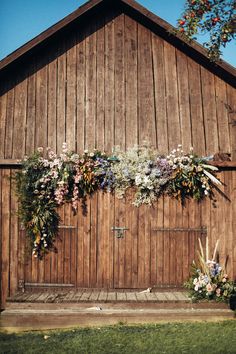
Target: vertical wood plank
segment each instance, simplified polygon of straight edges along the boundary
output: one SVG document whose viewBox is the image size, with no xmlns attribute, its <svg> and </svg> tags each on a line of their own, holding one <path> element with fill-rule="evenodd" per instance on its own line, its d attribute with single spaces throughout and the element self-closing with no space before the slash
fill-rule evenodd
<svg viewBox="0 0 236 354">
<path fill-rule="evenodd" d="M 227 86 L 227 100 L 228 104 L 227 109 L 228 107 L 228 112 L 230 131 L 231 153 L 231 157 L 232 161 L 236 161 L 236 123 L 235 125 L 236 119 L 236 95 L 235 90 L 232 86 L 228 85 Z"/>
<path fill-rule="evenodd" d="M 138 144 L 138 123 L 137 116 L 138 118 L 137 103 L 137 46 L 138 46 L 137 39 L 137 22 L 125 15 L 125 27 L 124 31 L 125 39 L 125 51 L 124 55 L 125 75 L 125 97 L 126 119 L 125 123 L 126 129 L 126 147 L 131 147 Z"/>
<path fill-rule="evenodd" d="M 91 274 L 90 270 L 91 258 L 90 247 L 91 249 L 91 197 L 89 197 L 86 202 L 87 206 L 87 213 L 85 217 L 84 215 L 84 228 L 83 249 L 83 254 L 84 258 L 83 259 L 84 269 L 83 275 L 84 283 L 84 287 L 90 287 L 90 280 Z"/>
<path fill-rule="evenodd" d="M 36 127 L 35 144 L 36 144 L 35 148 L 40 147 L 47 147 L 47 113 L 47 66 L 44 66 L 38 70 L 36 74 Z"/>
<path fill-rule="evenodd" d="M 182 282 L 187 281 L 187 280 L 189 277 L 190 270 L 188 258 L 189 252 L 189 234 L 188 232 L 184 232 L 182 238 L 183 236 L 183 248 L 182 252 L 183 262 L 182 275 L 183 277 Z M 189 214 L 190 210 L 189 209 L 189 200 L 187 200 L 185 205 L 182 210 L 182 227 L 184 228 L 188 228 L 189 226 Z"/>
<path fill-rule="evenodd" d="M 218 132 L 217 120 L 216 113 L 216 100 L 215 95 L 214 78 L 213 74 L 206 69 L 201 66 L 201 78 L 202 94 L 203 106 L 204 122 L 206 138 L 206 154 L 208 155 L 213 154 L 217 151 L 219 151 Z"/>
<path fill-rule="evenodd" d="M 156 242 L 156 258 L 157 256 L 156 265 L 157 268 L 156 273 L 156 284 L 154 285 L 164 284 L 165 275 L 164 270 L 165 266 L 164 265 L 164 255 L 165 251 L 164 246 L 164 239 L 165 237 L 164 232 L 161 232 L 153 231 L 154 236 L 155 234 Z M 162 228 L 164 227 L 163 223 L 164 211 L 164 196 L 159 199 L 159 200 L 157 204 L 157 214 L 156 227 L 158 228 Z"/>
<path fill-rule="evenodd" d="M 105 206 L 105 199 L 106 195 L 103 193 L 99 192 L 98 195 L 98 203 L 97 224 L 97 286 L 100 288 L 104 287 L 104 267 L 107 267 L 103 264 L 106 262 L 106 257 L 107 253 L 105 251 L 105 230 L 106 223 L 104 215 L 104 210 L 106 213 Z M 110 233 L 108 230 L 108 235 L 110 235 Z"/>
<path fill-rule="evenodd" d="M 157 235 L 157 231 L 154 230 L 157 228 L 158 216 L 158 212 L 159 202 L 156 203 L 150 207 L 150 216 L 149 214 L 150 220 L 150 286 L 152 287 L 156 285 L 157 285 L 157 276 L 158 278 L 157 272 L 158 256 L 159 256 L 157 248 L 157 242 L 158 244 Z"/>
<path fill-rule="evenodd" d="M 21 229 L 20 231 L 19 229 L 18 242 L 18 247 L 17 264 L 18 262 L 17 269 L 17 277 L 19 281 L 25 281 L 25 251 L 27 243 L 26 234 L 25 236 L 25 231 Z"/>
<path fill-rule="evenodd" d="M 97 279 L 97 212 L 98 194 L 96 193 L 92 196 L 91 201 L 91 217 L 90 222 L 91 234 L 90 239 L 91 237 L 90 246 L 90 287 L 96 287 Z M 108 256 L 106 255 L 108 254 L 104 255 L 102 256 Z"/>
<path fill-rule="evenodd" d="M 230 199 L 228 200 L 222 196 L 218 198 L 220 202 L 219 207 L 218 227 L 222 229 L 222 233 L 219 233 L 220 242 L 219 249 L 220 256 L 220 260 L 223 266 L 225 265 L 225 261 L 227 260 L 226 269 L 228 274 L 231 279 L 234 279 L 235 275 L 233 271 L 234 265 L 235 233 L 235 221 L 234 217 L 235 205 L 235 171 L 227 170 L 220 174 L 221 179 L 224 184 L 224 191 L 225 195 Z M 224 226 L 224 231 L 222 226 L 222 221 Z"/>
<path fill-rule="evenodd" d="M 35 143 L 36 121 L 36 75 L 37 74 L 33 73 L 28 77 L 27 99 L 27 109 L 26 136 L 26 154 L 30 154 L 30 153 L 34 152 L 35 147 Z"/>
<path fill-rule="evenodd" d="M 137 258 L 138 252 L 138 248 L 137 250 L 138 244 L 138 208 L 131 204 L 134 196 L 134 193 L 130 191 L 126 198 L 126 211 L 127 209 L 126 217 L 126 222 L 125 226 L 129 229 L 125 233 L 125 288 L 137 288 L 137 282 L 138 262 Z"/>
<path fill-rule="evenodd" d="M 164 275 L 163 284 L 170 284 L 170 233 L 168 232 L 163 232 L 164 242 L 164 255 L 163 259 L 164 263 Z M 164 228 L 169 228 L 170 218 L 170 206 L 171 204 L 169 196 L 164 199 L 163 212 L 163 224 Z"/>
<path fill-rule="evenodd" d="M 85 238 L 84 231 L 84 222 L 85 218 L 83 214 L 81 202 L 80 202 L 78 206 L 77 217 L 78 228 L 77 235 L 77 273 L 76 286 L 79 287 L 83 287 L 84 281 L 83 277 L 84 271 L 84 236 Z"/>
<path fill-rule="evenodd" d="M 123 238 L 117 238 L 117 232 L 113 231 L 114 243 L 114 287 L 117 288 L 124 288 L 125 276 L 125 234 Z M 125 198 L 121 199 L 116 198 L 115 201 L 115 222 L 114 226 L 117 227 L 126 227 L 126 205 Z"/>
<path fill-rule="evenodd" d="M 6 93 L 1 97 L 0 98 L 0 142 L 1 140 L 0 149 L 0 156 L 3 160 L 4 156 L 4 145 L 6 128 L 6 124 L 7 106 L 7 93 Z"/>
<path fill-rule="evenodd" d="M 58 56 L 57 67 L 57 108 L 56 112 L 57 120 L 57 152 L 61 151 L 62 145 L 65 142 L 66 138 L 65 134 L 66 132 L 66 124 L 65 120 L 66 114 L 66 64 L 66 59 L 65 44 L 63 39 L 61 42 L 61 46 L 60 51 Z"/>
<path fill-rule="evenodd" d="M 97 125 L 96 118 L 96 93 L 97 95 L 96 88 L 96 36 L 95 27 L 93 23 L 91 23 L 88 34 L 85 40 L 86 42 L 86 85 L 85 112 L 86 116 L 85 127 L 85 148 L 90 150 L 96 147 L 95 144 L 95 132 L 97 128 L 96 123 Z"/>
<path fill-rule="evenodd" d="M 13 146 L 13 141 L 14 121 L 14 109 L 15 91 L 13 87 L 12 89 L 7 92 L 7 105 L 6 120 L 6 124 L 5 143 L 5 158 L 12 158 Z"/>
<path fill-rule="evenodd" d="M 139 208 L 138 230 L 138 287 L 143 287 L 146 285 L 145 282 L 145 216 L 146 218 L 145 211 L 145 206 L 141 205 Z"/>
<path fill-rule="evenodd" d="M 99 19 L 97 24 L 98 28 L 97 30 L 96 53 L 96 60 L 97 64 L 96 77 L 96 88 L 97 98 L 96 105 L 97 103 L 96 110 L 97 121 L 96 138 L 96 146 L 98 150 L 104 151 L 105 147 L 105 108 L 104 104 L 105 100 L 105 34 L 104 19 Z"/>
<path fill-rule="evenodd" d="M 152 59 L 151 34 L 149 30 L 139 24 L 138 25 L 138 111 L 139 133 L 139 144 L 143 145 L 146 142 L 151 145 L 155 147 L 157 143 L 156 132 L 156 123 L 155 119 L 154 98 L 153 80 Z"/>
<path fill-rule="evenodd" d="M 169 139 L 167 129 L 167 110 L 166 103 L 167 105 L 166 94 L 165 71 L 164 44 L 163 40 L 156 35 L 152 34 L 152 45 L 153 67 L 154 82 L 155 96 L 155 103 L 157 131 L 157 145 L 158 151 L 162 154 L 166 154 L 169 150 L 168 141 Z"/>
<path fill-rule="evenodd" d="M 145 253 L 145 287 L 150 287 L 151 283 L 151 228 L 150 211 L 150 207 L 149 205 L 145 205 L 145 245 L 144 249 Z"/>
<path fill-rule="evenodd" d="M 183 276 L 184 260 L 183 256 L 184 240 L 184 233 L 182 232 L 176 232 L 175 242 L 175 285 L 180 286 L 184 285 L 183 284 Z M 183 211 L 184 207 L 182 205 L 180 201 L 176 201 L 176 216 L 175 227 L 179 228 L 183 228 Z"/>
<path fill-rule="evenodd" d="M 105 263 L 106 269 L 107 269 L 106 273 L 106 277 L 105 277 L 107 286 L 111 288 L 115 288 L 114 281 L 114 273 L 115 259 L 114 255 L 115 249 L 114 239 L 114 235 L 111 231 L 111 227 L 116 224 L 115 223 L 115 196 L 110 193 L 108 193 L 105 197 L 105 211 L 106 211 L 105 215 L 107 215 L 106 230 L 104 234 L 106 237 L 105 246 L 106 244 L 105 250 L 106 254 L 109 254 L 109 258 L 107 259 L 107 263 Z"/>
<path fill-rule="evenodd" d="M 114 20 L 107 22 L 105 28 L 105 152 L 111 152 L 114 145 L 114 98 L 115 94 L 114 89 L 114 65 L 115 61 L 114 40 Z"/>
<path fill-rule="evenodd" d="M 199 65 L 192 60 L 193 59 L 188 58 L 188 65 L 189 81 L 190 103 L 191 124 L 192 126 L 192 141 L 195 153 L 199 154 L 200 156 L 204 156 L 206 152 L 206 148 L 205 135 L 203 118 L 202 103 L 201 87 L 200 76 L 200 70 Z M 190 79 L 194 76 L 194 80 Z"/>
<path fill-rule="evenodd" d="M 169 280 L 172 285 L 176 284 L 177 269 L 176 258 L 177 242 L 178 233 L 174 231 L 170 231 L 169 234 Z M 172 229 L 176 228 L 176 224 L 177 220 L 176 216 L 177 212 L 177 202 L 176 200 L 172 198 L 169 202 L 169 227 Z"/>
<path fill-rule="evenodd" d="M 47 106 L 48 114 L 48 137 L 47 135 L 48 146 L 54 151 L 58 150 L 57 149 L 57 64 L 57 58 L 52 57 L 54 58 L 48 64 L 48 108 Z M 55 54 L 53 53 L 48 54 L 52 56 Z M 56 51 L 55 47 L 53 51 Z"/>
<path fill-rule="evenodd" d="M 225 82 L 216 76 L 215 77 L 215 81 L 216 103 L 216 107 L 217 119 L 219 138 L 219 151 L 225 153 L 229 153 L 231 152 L 230 143 L 229 122 L 228 117 L 227 106 L 227 97 L 226 86 Z"/>
<path fill-rule="evenodd" d="M 66 284 L 70 283 L 71 273 L 71 241 L 72 233 L 71 229 L 65 229 L 64 232 L 64 256 L 63 260 L 64 274 L 64 278 L 63 283 Z M 71 206 L 67 203 L 64 208 L 65 209 L 64 214 L 64 225 L 69 226 L 70 226 L 70 210 Z"/>
<path fill-rule="evenodd" d="M 9 282 L 9 274 L 10 266 L 9 268 L 10 261 L 9 257 L 10 247 L 10 179 L 9 181 L 10 174 L 10 170 L 5 168 L 2 172 L 2 196 L 1 200 L 2 206 L 2 241 L 1 248 L 2 254 L 1 261 L 2 259 L 1 276 L 1 295 L 2 307 L 4 308 L 7 296 L 9 296 L 10 285 Z"/>
<path fill-rule="evenodd" d="M 190 115 L 189 92 L 189 80 L 192 80 L 188 76 L 188 71 L 186 70 L 187 66 L 187 56 L 178 50 L 176 50 L 177 70 L 178 93 L 179 97 L 179 106 L 180 124 L 182 136 L 182 142 L 183 150 L 187 152 L 192 145 L 192 140 L 191 121 Z"/>
<path fill-rule="evenodd" d="M 23 81 L 15 87 L 15 95 L 14 116 L 14 120 L 13 143 L 13 152 L 12 157 L 15 158 L 21 158 L 24 156 L 25 152 L 25 134 L 26 118 L 27 96 L 27 79 Z"/>
<path fill-rule="evenodd" d="M 125 108 L 126 104 L 125 93 L 125 83 L 124 60 L 124 14 L 120 14 L 115 20 L 115 80 L 115 84 L 114 88 L 115 92 L 115 145 L 118 146 L 123 150 L 125 149 L 125 143 L 126 139 L 125 134 L 126 130 L 125 121 Z"/>
<path fill-rule="evenodd" d="M 9 259 L 10 267 L 9 271 L 10 279 L 10 295 L 12 295 L 16 292 L 18 283 L 17 273 L 17 269 L 18 243 L 18 238 L 19 230 L 18 226 L 17 207 L 18 207 L 17 202 L 17 198 L 15 194 L 14 186 L 14 182 L 15 181 L 11 180 L 10 191 L 10 261 Z M 11 177 L 14 177 L 15 170 L 11 170 Z"/>
<path fill-rule="evenodd" d="M 182 141 L 181 134 L 181 130 L 179 114 L 178 97 L 177 75 L 176 66 L 176 57 L 175 48 L 166 42 L 164 42 L 164 50 L 165 68 L 166 86 L 167 114 L 168 126 L 169 148 L 172 149 L 176 147 Z"/>
<path fill-rule="evenodd" d="M 73 35 L 72 38 L 68 41 L 68 45 L 72 46 L 70 47 L 66 53 L 67 57 L 67 66 L 66 97 L 66 141 L 68 145 L 69 149 L 75 151 L 76 145 L 76 53 L 75 38 Z"/>
<path fill-rule="evenodd" d="M 77 151 L 81 153 L 84 151 L 84 143 L 85 135 L 84 137 L 85 123 L 85 67 L 86 63 L 85 56 L 85 40 L 83 34 L 78 34 L 77 39 L 78 44 L 77 45 L 77 61 L 76 76 L 77 84 L 76 82 L 77 102 L 77 111 L 76 124 L 77 130 L 76 139 Z"/>
<path fill-rule="evenodd" d="M 71 260 L 70 258 L 71 264 L 71 284 L 72 284 L 76 285 L 77 273 L 77 251 L 78 231 L 78 222 L 76 213 L 73 212 L 71 206 L 70 208 L 70 225 L 71 225 L 76 228 L 73 231 L 72 229 L 71 246 Z"/>
<path fill-rule="evenodd" d="M 63 283 L 64 281 L 64 255 L 65 245 L 64 247 L 65 241 L 65 230 L 61 229 L 59 230 L 59 234 L 57 238 L 57 283 Z M 61 225 L 64 225 L 65 221 L 65 206 L 62 206 L 58 208 L 58 213 L 61 219 Z"/>
</svg>

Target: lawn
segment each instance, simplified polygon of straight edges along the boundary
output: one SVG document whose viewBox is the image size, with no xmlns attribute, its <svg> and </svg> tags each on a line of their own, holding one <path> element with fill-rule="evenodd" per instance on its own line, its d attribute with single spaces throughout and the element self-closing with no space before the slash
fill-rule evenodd
<svg viewBox="0 0 236 354">
<path fill-rule="evenodd" d="M 0 354 L 4 353 L 8 354 L 13 353 L 38 353 L 42 354 L 79 353 L 83 354 L 90 353 L 116 354 L 161 353 L 197 353 L 218 354 L 236 353 L 236 321 L 224 321 L 226 322 L 214 323 L 205 322 L 199 323 L 175 323 L 131 326 L 121 325 L 97 328 L 78 328 L 67 330 L 40 332 L 31 332 L 20 334 L 12 334 L 0 333 Z"/>
</svg>

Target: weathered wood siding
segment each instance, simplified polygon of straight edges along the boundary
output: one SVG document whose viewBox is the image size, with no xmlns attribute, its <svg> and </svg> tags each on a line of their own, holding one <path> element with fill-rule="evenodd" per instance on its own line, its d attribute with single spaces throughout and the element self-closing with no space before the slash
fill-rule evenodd
<svg viewBox="0 0 236 354">
<path fill-rule="evenodd" d="M 139 208 L 130 205 L 130 200 L 117 200 L 110 194 L 99 193 L 88 199 L 86 217 L 79 208 L 77 215 L 73 215 L 69 204 L 59 209 L 62 220 L 62 227 L 56 243 L 59 253 L 49 253 L 42 262 L 31 256 L 31 252 L 24 232 L 18 224 L 16 212 L 17 204 L 12 183 L 9 178 L 14 172 L 10 170 L 1 170 L 1 236 L 0 240 L 1 250 L 1 298 L 3 307 L 7 296 L 14 294 L 20 280 L 27 283 L 72 284 L 77 287 L 92 288 L 142 288 L 152 286 L 163 286 L 168 285 L 181 286 L 188 277 L 191 262 L 196 258 L 199 236 L 205 246 L 207 237 L 209 243 L 210 255 L 212 255 L 216 240 L 220 239 L 219 260 L 223 266 L 227 259 L 226 270 L 230 277 L 236 278 L 236 260 L 235 231 L 236 210 L 235 206 L 236 190 L 236 171 L 226 171 L 220 173 L 220 179 L 226 184 L 222 189 L 226 196 L 217 193 L 217 200 L 216 207 L 208 200 L 200 204 L 188 200 L 184 208 L 175 200 L 162 197 L 154 207 L 143 206 Z M 118 239 L 112 230 L 112 226 L 128 227 L 123 238 Z M 194 229 L 206 226 L 208 234 L 202 234 L 196 231 L 186 229 Z M 172 229 L 182 229 L 177 231 Z"/>
<path fill-rule="evenodd" d="M 85 28 L 79 28 L 78 32 L 62 37 L 59 43 L 54 43 L 50 49 L 33 58 L 30 67 L 23 68 L 9 85 L 9 90 L 0 98 L 0 158 L 21 158 L 39 146 L 49 146 L 59 151 L 63 142 L 67 141 L 72 149 L 80 151 L 86 148 L 97 148 L 110 151 L 114 145 L 120 145 L 123 149 L 136 144 L 141 144 L 146 141 L 166 153 L 181 143 L 186 151 L 192 145 L 198 154 L 209 155 L 219 151 L 235 154 L 236 126 L 231 123 L 235 117 L 235 90 L 215 75 L 188 57 L 166 41 L 126 15 L 120 14 L 112 18 L 104 16 L 87 24 Z"/>
<path fill-rule="evenodd" d="M 30 64 L 22 65 L 5 81 L 1 82 L 0 113 L 0 159 L 19 159 L 35 150 L 39 146 L 50 147 L 59 152 L 64 141 L 68 142 L 70 148 L 79 151 L 96 148 L 110 152 L 115 144 L 125 149 L 136 144 L 149 143 L 165 154 L 181 143 L 187 152 L 191 145 L 199 155 L 210 155 L 220 151 L 228 153 L 236 160 L 236 127 L 235 123 L 236 95 L 234 88 L 158 35 L 124 13 L 100 14 L 89 22 L 80 25 L 70 33 L 61 34 L 60 40 L 55 41 L 30 58 Z M 158 284 L 180 284 L 187 277 L 189 264 L 196 250 L 197 235 L 182 232 L 174 234 L 150 231 L 161 226 L 166 228 L 207 226 L 207 233 L 212 250 L 218 236 L 221 241 L 221 260 L 228 256 L 227 270 L 231 276 L 236 276 L 235 220 L 236 172 L 232 169 L 221 173 L 225 185 L 224 190 L 232 201 L 227 201 L 221 195 L 217 196 L 218 204 L 215 210 L 209 202 L 199 205 L 190 201 L 183 210 L 178 203 L 169 199 L 161 200 L 155 208 L 142 207 L 138 209 L 128 206 L 125 201 L 114 200 L 112 196 L 100 194 L 94 196 L 88 203 L 88 215 L 72 217 L 69 208 L 61 209 L 64 223 L 77 226 L 73 229 L 61 229 L 60 237 L 57 242 L 58 254 L 52 254 L 40 262 L 26 255 L 24 232 L 19 228 L 16 214 L 17 204 L 9 177 L 14 172 L 3 167 L 0 172 L 1 225 L 0 244 L 1 299 L 3 307 L 7 296 L 14 293 L 21 279 L 30 282 L 69 283 L 85 287 L 142 287 Z M 109 228 L 120 225 L 129 227 L 124 239 L 116 239 Z"/>
</svg>

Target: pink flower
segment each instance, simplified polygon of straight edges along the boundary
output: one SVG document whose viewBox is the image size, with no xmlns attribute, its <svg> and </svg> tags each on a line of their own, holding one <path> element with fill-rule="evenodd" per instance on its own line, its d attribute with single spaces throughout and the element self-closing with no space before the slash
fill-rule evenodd
<svg viewBox="0 0 236 354">
<path fill-rule="evenodd" d="M 207 292 L 209 293 L 213 291 L 213 290 L 212 286 L 209 282 L 206 287 Z"/>
</svg>

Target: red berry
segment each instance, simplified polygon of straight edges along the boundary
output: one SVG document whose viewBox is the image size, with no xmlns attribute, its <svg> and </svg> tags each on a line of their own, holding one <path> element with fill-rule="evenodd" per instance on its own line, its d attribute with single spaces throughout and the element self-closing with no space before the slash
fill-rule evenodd
<svg viewBox="0 0 236 354">
<path fill-rule="evenodd" d="M 182 27 L 185 23 L 185 21 L 183 20 L 179 20 L 179 23 Z"/>
<path fill-rule="evenodd" d="M 180 32 L 183 32 L 181 33 L 185 32 L 185 29 L 184 28 L 180 28 Z"/>
<path fill-rule="evenodd" d="M 219 17 L 218 17 L 216 17 L 211 20 L 216 23 L 221 20 L 220 19 Z"/>
</svg>

